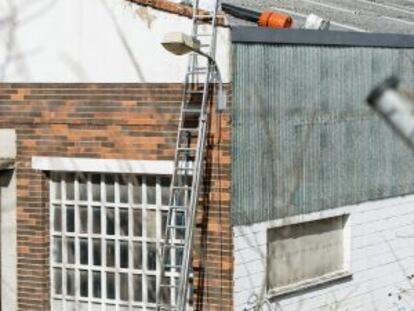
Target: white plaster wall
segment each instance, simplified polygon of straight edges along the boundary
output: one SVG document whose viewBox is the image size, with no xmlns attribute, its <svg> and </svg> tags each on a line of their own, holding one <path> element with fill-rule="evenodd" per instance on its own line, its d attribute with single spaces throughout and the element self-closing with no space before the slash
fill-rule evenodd
<svg viewBox="0 0 414 311">
<path fill-rule="evenodd" d="M 16 179 L 15 172 L 11 171 L 0 172 L 0 234 L 1 244 L 0 248 L 1 262 L 1 310 L 13 311 L 17 309 L 17 253 L 16 230 Z M 15 158 L 16 152 L 16 135 L 14 130 L 8 129 L 0 129 L 0 157 Z"/>
<path fill-rule="evenodd" d="M 349 206 L 331 210 L 324 213 L 318 213 L 302 216 L 303 222 L 312 218 L 325 217 L 343 213 L 350 213 L 349 226 L 351 243 L 350 252 L 350 261 L 352 278 L 334 282 L 330 284 L 271 300 L 272 304 L 271 310 L 298 311 L 321 310 L 396 310 L 403 311 L 414 310 L 414 278 L 411 282 L 407 277 L 414 274 L 414 195 L 401 197 Z M 234 228 L 234 256 L 235 260 L 234 281 L 234 300 L 235 310 L 243 310 L 248 307 L 247 301 L 255 294 L 260 296 L 265 294 L 266 248 L 266 231 L 269 226 L 280 225 L 283 220 L 270 223 L 261 223 L 248 226 L 239 226 Z M 264 306 L 262 310 L 269 310 Z"/>
<path fill-rule="evenodd" d="M 160 42 L 165 32 L 178 31 L 191 33 L 191 19 L 132 4 L 124 0 L 0 0 L 0 82 L 183 82 L 188 57 L 172 55 L 163 49 Z M 225 82 L 230 81 L 230 33 L 228 28 L 220 28 L 218 36 L 218 47 L 217 60 Z"/>
<path fill-rule="evenodd" d="M 0 158 L 8 158 L 15 159 L 16 157 L 16 134 L 14 129 L 0 129 Z"/>
</svg>

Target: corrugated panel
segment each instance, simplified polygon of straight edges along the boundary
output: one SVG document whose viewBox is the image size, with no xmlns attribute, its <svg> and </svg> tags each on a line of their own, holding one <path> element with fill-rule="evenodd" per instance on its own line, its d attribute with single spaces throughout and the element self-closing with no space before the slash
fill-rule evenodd
<svg viewBox="0 0 414 311">
<path fill-rule="evenodd" d="M 365 103 L 365 99 L 372 87 L 393 73 L 400 77 L 404 87 L 414 92 L 414 50 L 382 48 L 290 46 L 251 44 L 235 44 L 233 126 L 233 223 L 237 225 L 246 224 L 332 208 L 372 200 L 414 192 L 414 157 L 407 147 Z"/>
</svg>

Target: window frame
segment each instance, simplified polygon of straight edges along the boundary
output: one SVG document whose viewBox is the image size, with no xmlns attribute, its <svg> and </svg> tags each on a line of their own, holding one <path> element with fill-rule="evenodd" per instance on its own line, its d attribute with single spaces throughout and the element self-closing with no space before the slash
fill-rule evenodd
<svg viewBox="0 0 414 311">
<path fill-rule="evenodd" d="M 268 298 L 274 298 L 305 290 L 332 282 L 350 278 L 352 277 L 350 256 L 351 248 L 351 214 L 347 212 L 331 210 L 329 211 L 323 211 L 319 213 L 304 215 L 300 215 L 274 221 L 268 227 L 266 231 L 266 282 L 266 290 Z M 344 220 L 343 233 L 343 246 L 342 244 L 343 258 L 342 269 L 313 278 L 296 282 L 283 286 L 272 288 L 269 287 L 269 265 L 271 264 L 269 256 L 269 232 L 274 229 L 295 225 L 298 225 L 338 217 L 342 217 Z"/>
<path fill-rule="evenodd" d="M 65 310 L 67 304 L 62 301 L 72 301 L 78 306 L 80 301 L 88 303 L 86 309 L 93 310 L 91 306 L 94 302 L 100 304 L 96 307 L 103 309 L 111 305 L 118 310 L 120 307 L 129 308 L 142 308 L 142 310 L 155 310 L 155 303 L 149 303 L 147 295 L 148 291 L 148 276 L 155 276 L 157 286 L 160 276 L 160 260 L 158 252 L 161 248 L 163 230 L 162 225 L 163 212 L 168 212 L 168 203 L 162 202 L 162 191 L 161 187 L 163 178 L 171 178 L 170 161 L 160 161 L 161 166 L 168 171 L 161 174 L 158 168 L 154 174 L 150 174 L 147 169 L 137 172 L 83 172 L 78 170 L 60 171 L 61 167 L 51 171 L 49 182 L 49 243 L 50 247 L 49 260 L 50 301 L 52 311 L 55 297 L 60 299 Z M 92 225 L 93 204 L 91 200 L 92 194 L 91 178 L 93 174 L 101 174 L 100 182 L 101 198 L 106 198 L 104 176 L 110 175 L 114 176 L 114 202 L 109 203 L 101 200 L 100 210 L 101 220 L 101 233 L 96 236 L 93 232 Z M 128 268 L 120 268 L 119 258 L 120 242 L 115 243 L 115 267 L 111 268 L 106 267 L 106 244 L 108 237 L 106 230 L 106 207 L 113 207 L 116 214 L 115 219 L 115 233 L 109 237 L 115 241 L 125 240 L 128 244 Z M 67 201 L 65 196 L 66 186 L 66 180 L 62 177 L 60 184 L 61 200 L 53 200 L 55 194 L 54 182 L 52 176 L 58 174 L 87 174 L 87 201 L 79 201 L 79 180 L 75 177 L 74 185 L 74 201 Z M 141 204 L 132 203 L 132 184 L 128 182 L 128 203 L 120 203 L 118 181 L 123 174 L 133 175 L 141 179 Z M 69 299 L 65 296 L 66 284 L 66 273 L 62 273 L 62 295 L 55 294 L 54 268 L 59 266 L 63 269 L 75 269 L 75 297 Z M 73 205 L 76 220 L 80 217 L 80 206 L 87 206 L 88 224 L 86 233 L 79 233 L 80 221 L 75 221 L 75 228 L 74 233 L 68 234 L 66 226 L 66 205 Z M 88 281 L 88 297 L 80 297 L 80 273 L 83 269 L 87 271 L 89 280 L 92 276 L 93 271 L 101 271 L 101 298 L 93 298 L 93 290 L 92 281 Z M 53 236 L 60 236 L 54 230 L 54 217 L 55 210 L 54 206 L 60 206 L 61 218 L 61 250 L 62 261 L 59 265 L 54 263 Z M 105 291 L 107 286 L 104 272 L 112 269 L 115 274 L 115 299 L 107 299 Z M 66 239 L 73 236 L 75 244 L 75 264 L 65 263 Z M 133 208 L 141 208 L 142 233 L 140 237 L 134 236 L 133 227 Z M 156 269 L 152 270 L 147 270 L 148 243 L 154 243 L 156 247 Z M 155 178 L 155 195 L 156 200 L 154 204 L 147 204 L 147 183 L 143 181 L 150 177 Z M 147 231 L 147 210 L 155 210 L 155 237 L 144 236 Z M 93 246 L 92 242 L 95 237 L 101 240 L 101 263 L 99 267 L 93 265 Z M 120 236 L 120 210 L 124 208 L 128 208 L 128 236 Z M 80 265 L 80 238 L 88 238 L 88 266 Z M 128 273 L 128 301 L 120 300 L 120 273 Z M 135 242 L 142 242 L 141 269 L 134 269 L 133 247 Z M 142 284 L 141 294 L 142 302 L 134 301 L 133 281 L 133 275 L 140 275 Z M 170 275 L 172 281 L 178 276 L 176 272 L 172 271 L 165 274 Z M 155 167 L 156 161 L 149 161 L 151 167 Z M 144 164 L 147 161 L 138 161 Z M 177 239 L 177 243 L 182 241 Z"/>
</svg>

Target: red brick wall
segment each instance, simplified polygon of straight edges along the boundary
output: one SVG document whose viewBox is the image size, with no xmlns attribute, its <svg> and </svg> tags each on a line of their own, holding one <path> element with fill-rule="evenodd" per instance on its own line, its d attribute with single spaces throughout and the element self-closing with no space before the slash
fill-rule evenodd
<svg viewBox="0 0 414 311">
<path fill-rule="evenodd" d="M 52 156 L 152 160 L 172 160 L 174 152 L 178 115 L 181 96 L 181 84 L 0 84 L 0 128 L 15 128 L 17 133 L 17 187 L 18 293 L 18 310 L 47 310 L 49 306 L 49 229 L 48 186 L 46 174 L 31 169 L 31 156 Z M 202 193 L 195 238 L 196 243 L 194 261 L 196 292 L 194 300 L 200 310 L 232 310 L 232 240 L 230 222 L 230 121 L 228 112 L 217 117 L 213 112 L 208 142 L 205 188 L 206 192 Z"/>
</svg>

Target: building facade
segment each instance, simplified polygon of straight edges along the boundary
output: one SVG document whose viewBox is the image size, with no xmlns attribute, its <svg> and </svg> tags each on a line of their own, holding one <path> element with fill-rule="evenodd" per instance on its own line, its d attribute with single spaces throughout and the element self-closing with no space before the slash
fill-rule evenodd
<svg viewBox="0 0 414 311">
<path fill-rule="evenodd" d="M 182 90 L 188 57 L 171 56 L 160 44 L 163 35 L 170 31 L 190 32 L 192 11 L 188 6 L 161 1 L 156 3 L 117 0 L 99 1 L 40 1 L 29 5 L 24 1 L 1 1 L 2 39 L 0 58 L 0 148 L 1 248 L 1 310 L 155 310 L 155 287 L 159 279 L 162 227 L 165 222 Z M 192 306 L 200 310 L 232 309 L 232 253 L 230 216 L 230 121 L 228 112 L 217 115 L 212 109 L 207 155 L 195 237 Z M 231 98 L 229 55 L 230 49 L 229 28 L 219 26 L 217 58 L 230 104 Z"/>
<path fill-rule="evenodd" d="M 16 254 L 2 254 L 2 276 L 10 275 L 3 260 L 17 259 L 15 273 L 2 281 L 2 291 L 10 281 L 17 286 L 14 297 L 17 310 L 150 310 L 154 309 L 155 289 L 159 274 L 159 249 L 162 238 L 161 227 L 165 219 L 181 95 L 181 84 L 1 84 L 2 99 L 1 105 L 1 120 L 2 128 L 11 129 L 6 132 L 10 140 L 15 142 L 17 151 L 14 171 L 16 192 L 15 227 L 5 225 L 4 230 L 12 230 L 17 240 Z M 205 179 L 198 217 L 194 258 L 194 304 L 208 310 L 221 309 L 225 304 L 231 310 L 232 257 L 230 218 L 230 135 L 228 114 L 212 115 L 210 127 L 208 156 L 205 167 Z M 2 221 L 8 214 L 7 205 L 2 199 Z M 12 240 L 6 240 L 1 245 L 12 248 Z M 3 305 L 3 309 L 12 311 L 13 305 Z"/>
<path fill-rule="evenodd" d="M 414 41 L 412 36 L 290 30 L 281 31 L 252 28 L 229 28 L 224 25 L 219 28 L 217 59 L 225 84 L 228 106 L 227 112 L 217 114 L 211 101 L 208 141 L 195 235 L 191 304 L 197 310 L 411 310 L 414 272 L 414 232 L 412 154 L 392 131 L 366 107 L 365 99 L 372 87 L 391 74 L 398 74 L 407 93 L 414 91 Z M 59 0 L 52 5 L 44 0 L 28 5 L 26 1 L 5 1 L 0 1 L 0 36 L 2 40 L 0 58 L 0 239 L 1 310 L 155 310 L 155 294 L 160 268 L 159 250 L 162 243 L 181 96 L 187 58 L 169 55 L 159 44 L 164 34 L 170 31 L 190 32 L 192 7 L 167 1 L 130 0 Z M 341 30 L 362 25 L 337 25 Z"/>
<path fill-rule="evenodd" d="M 294 30 L 271 30 L 241 27 L 233 29 L 234 67 L 234 92 L 232 140 L 232 219 L 234 238 L 234 293 L 235 311 L 261 306 L 273 310 L 412 310 L 413 236 L 413 158 L 411 150 L 366 104 L 366 99 L 372 88 L 391 75 L 401 78 L 401 88 L 408 94 L 414 94 L 414 41 L 412 36 Z"/>
</svg>

